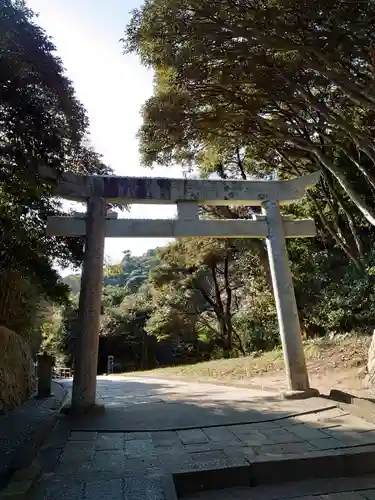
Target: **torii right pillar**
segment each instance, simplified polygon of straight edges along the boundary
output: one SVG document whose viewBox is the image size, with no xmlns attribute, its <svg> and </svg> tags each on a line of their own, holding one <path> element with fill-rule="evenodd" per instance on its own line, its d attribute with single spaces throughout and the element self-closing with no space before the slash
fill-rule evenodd
<svg viewBox="0 0 375 500">
<path fill-rule="evenodd" d="M 319 395 L 318 391 L 310 388 L 306 363 L 304 353 L 298 312 L 291 271 L 287 251 L 283 219 L 280 212 L 279 201 L 264 201 L 262 206 L 268 228 L 268 235 L 266 241 L 273 286 L 280 334 L 283 350 L 288 386 L 291 391 L 304 392 L 306 396 Z"/>
</svg>

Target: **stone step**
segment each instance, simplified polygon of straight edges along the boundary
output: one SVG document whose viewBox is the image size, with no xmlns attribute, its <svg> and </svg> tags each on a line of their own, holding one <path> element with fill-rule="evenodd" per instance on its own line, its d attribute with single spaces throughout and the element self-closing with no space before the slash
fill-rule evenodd
<svg viewBox="0 0 375 500">
<path fill-rule="evenodd" d="M 365 499 L 370 500 L 375 499 L 375 475 L 369 475 L 367 476 L 331 478 L 329 479 L 304 481 L 268 486 L 248 487 L 230 488 L 222 490 L 211 490 L 193 494 L 184 497 L 185 500 L 292 500 L 363 500 Z"/>
<path fill-rule="evenodd" d="M 310 452 L 299 455 L 290 455 L 273 459 L 265 456 L 256 458 L 251 464 L 237 467 L 228 467 L 189 471 L 173 474 L 173 478 L 177 496 L 181 497 L 209 490 L 221 490 L 226 488 L 251 487 L 289 483 L 317 479 L 344 477 L 354 477 L 369 474 L 375 474 L 375 446 L 359 446 L 357 447 L 334 450 Z"/>
</svg>

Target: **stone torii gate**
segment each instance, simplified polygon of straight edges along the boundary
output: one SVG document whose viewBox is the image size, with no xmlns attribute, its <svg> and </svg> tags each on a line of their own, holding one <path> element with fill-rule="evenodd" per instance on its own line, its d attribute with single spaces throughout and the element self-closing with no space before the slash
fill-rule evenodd
<svg viewBox="0 0 375 500">
<path fill-rule="evenodd" d="M 304 197 L 305 190 L 318 183 L 320 172 L 312 174 L 290 180 L 250 181 L 208 180 L 103 176 L 78 176 L 70 173 L 59 177 L 55 195 L 63 198 L 87 203 L 87 213 L 64 217 L 48 217 L 47 235 L 79 237 L 85 235 L 85 248 L 79 305 L 80 317 L 80 334 L 75 359 L 75 368 L 71 410 L 83 413 L 96 405 L 96 382 L 104 256 L 104 237 L 176 237 L 262 238 L 266 240 L 289 390 L 303 391 L 307 394 L 311 392 L 304 355 L 298 313 L 286 247 L 286 238 L 315 237 L 315 227 L 313 219 L 295 220 L 281 216 L 280 205 L 293 203 Z M 129 204 L 176 204 L 179 216 L 172 220 L 160 220 L 118 219 L 108 214 L 106 206 L 110 202 Z M 258 206 L 262 208 L 262 215 L 254 216 L 253 220 L 199 220 L 198 211 L 199 205 L 227 205 Z"/>
</svg>

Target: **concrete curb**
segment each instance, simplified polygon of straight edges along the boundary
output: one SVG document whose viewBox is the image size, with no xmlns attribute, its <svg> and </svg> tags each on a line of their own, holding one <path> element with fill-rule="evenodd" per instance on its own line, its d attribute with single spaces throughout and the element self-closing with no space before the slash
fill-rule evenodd
<svg viewBox="0 0 375 500">
<path fill-rule="evenodd" d="M 34 464 L 32 464 L 28 467 L 20 470 L 15 473 L 5 489 L 0 493 L 0 500 L 22 500 L 30 498 L 30 494 L 32 489 L 40 477 L 42 472 L 40 468 Z"/>
<path fill-rule="evenodd" d="M 338 406 L 352 414 L 363 419 L 367 421 L 375 424 L 375 400 L 366 399 L 358 397 L 344 391 L 332 389 L 328 395 L 328 399 L 336 402 Z"/>
<path fill-rule="evenodd" d="M 0 493 L 0 500 L 26 500 L 30 498 L 31 491 L 41 476 L 43 471 L 36 459 L 38 452 L 53 431 L 57 424 L 60 412 L 64 405 L 67 394 L 64 389 L 65 393 L 53 416 L 39 432 L 35 435 L 27 450 L 23 451 L 23 460 L 24 466 L 16 471 L 13 475 L 5 488 Z M 62 383 L 54 382 L 62 387 Z"/>
<path fill-rule="evenodd" d="M 298 455 L 281 456 L 276 458 L 262 457 L 248 465 L 234 467 L 177 473 L 173 477 L 177 498 L 207 490 L 214 490 L 237 487 L 252 487 L 264 485 L 281 484 L 299 481 L 328 478 L 357 476 L 369 474 L 375 472 L 375 446 L 362 446 L 322 452 L 316 451 Z"/>
<path fill-rule="evenodd" d="M 178 500 L 178 498 L 177 494 L 173 477 L 173 475 L 169 474 L 165 474 L 167 475 L 163 475 L 161 479 L 163 491 L 165 498 L 165 500 Z"/>
</svg>

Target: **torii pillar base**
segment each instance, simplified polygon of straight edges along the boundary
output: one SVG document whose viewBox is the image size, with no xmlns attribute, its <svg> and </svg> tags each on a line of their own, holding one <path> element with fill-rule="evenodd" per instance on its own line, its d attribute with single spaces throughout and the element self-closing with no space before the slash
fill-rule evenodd
<svg viewBox="0 0 375 500">
<path fill-rule="evenodd" d="M 302 400 L 320 396 L 320 393 L 318 389 L 313 388 L 309 388 L 309 389 L 302 391 L 291 390 L 282 392 L 280 396 L 282 400 Z"/>
<path fill-rule="evenodd" d="M 68 416 L 80 417 L 81 416 L 101 416 L 105 414 L 105 406 L 100 404 L 95 404 L 91 406 L 73 406 L 72 404 L 68 404 L 62 408 L 61 413 Z"/>
</svg>

